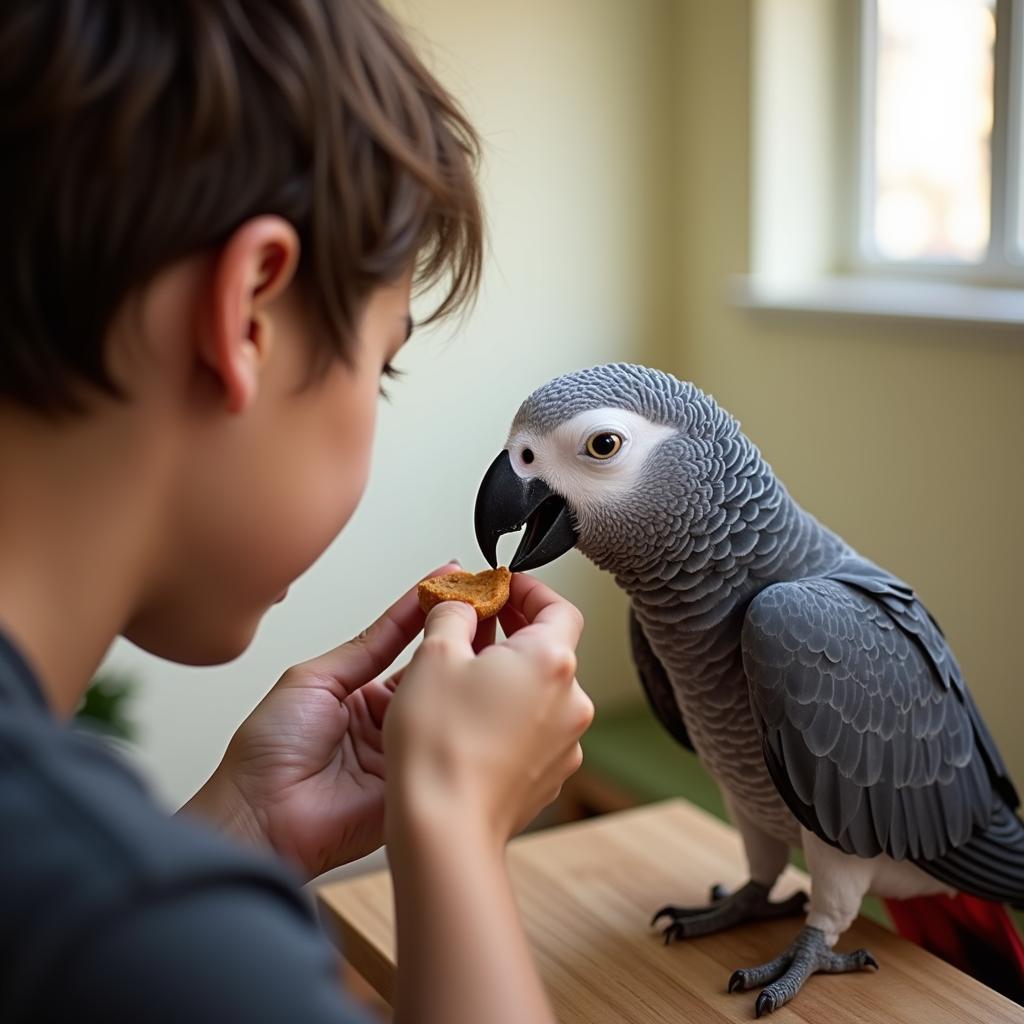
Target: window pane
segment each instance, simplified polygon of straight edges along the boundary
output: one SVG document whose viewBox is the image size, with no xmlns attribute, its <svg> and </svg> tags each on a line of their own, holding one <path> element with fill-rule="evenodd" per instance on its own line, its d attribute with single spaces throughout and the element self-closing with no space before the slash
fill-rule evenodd
<svg viewBox="0 0 1024 1024">
<path fill-rule="evenodd" d="M 995 35 L 995 0 L 877 0 L 875 153 L 873 210 L 874 248 L 883 259 L 978 261 L 985 256 L 990 234 L 991 135 L 993 103 L 993 54 Z"/>
</svg>

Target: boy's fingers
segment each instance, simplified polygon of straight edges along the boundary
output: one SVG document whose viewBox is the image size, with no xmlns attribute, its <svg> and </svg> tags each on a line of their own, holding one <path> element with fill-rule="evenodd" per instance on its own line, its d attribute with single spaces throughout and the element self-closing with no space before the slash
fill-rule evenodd
<svg viewBox="0 0 1024 1024">
<path fill-rule="evenodd" d="M 528 624 L 543 624 L 554 631 L 559 639 L 574 648 L 578 645 L 583 627 L 583 617 L 577 608 L 537 579 L 523 574 L 513 574 L 509 604 L 523 616 Z"/>
<path fill-rule="evenodd" d="M 498 618 L 505 636 L 510 637 L 528 624 L 524 616 L 517 610 L 507 603 L 506 605 L 499 613 Z"/>
<path fill-rule="evenodd" d="M 365 701 L 365 706 L 375 726 L 379 729 L 383 727 L 384 718 L 390 703 L 394 690 L 385 682 L 377 680 L 372 682 L 361 688 L 360 693 Z"/>
<path fill-rule="evenodd" d="M 495 642 L 496 636 L 496 625 L 497 621 L 495 617 L 490 617 L 479 622 L 476 631 L 472 645 L 474 652 L 478 653 Z"/>
<path fill-rule="evenodd" d="M 424 641 L 418 652 L 426 653 L 431 652 L 469 656 L 473 654 L 472 644 L 477 628 L 477 618 L 475 610 L 467 603 L 455 601 L 448 601 L 435 606 L 427 616 L 424 628 Z"/>
<path fill-rule="evenodd" d="M 356 637 L 334 649 L 297 667 L 305 673 L 325 675 L 334 679 L 349 693 L 384 672 L 418 634 L 423 626 L 425 617 L 419 605 L 416 587 L 412 587 L 371 625 Z M 457 566 L 450 563 L 431 572 L 431 576 L 454 570 Z"/>
</svg>

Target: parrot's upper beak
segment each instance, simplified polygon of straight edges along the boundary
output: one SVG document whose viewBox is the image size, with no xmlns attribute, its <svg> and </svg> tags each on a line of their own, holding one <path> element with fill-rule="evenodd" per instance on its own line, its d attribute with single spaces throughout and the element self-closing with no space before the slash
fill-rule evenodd
<svg viewBox="0 0 1024 1024">
<path fill-rule="evenodd" d="M 537 478 L 523 479 L 513 469 L 508 451 L 503 450 L 486 472 L 479 489 L 475 509 L 475 528 L 477 540 L 485 559 L 494 568 L 497 564 L 497 541 L 504 534 L 517 531 L 525 524 L 526 530 L 510 564 L 511 571 L 523 571 L 536 568 L 554 560 L 574 546 L 578 536 L 564 499 L 552 491 L 545 482 Z"/>
</svg>

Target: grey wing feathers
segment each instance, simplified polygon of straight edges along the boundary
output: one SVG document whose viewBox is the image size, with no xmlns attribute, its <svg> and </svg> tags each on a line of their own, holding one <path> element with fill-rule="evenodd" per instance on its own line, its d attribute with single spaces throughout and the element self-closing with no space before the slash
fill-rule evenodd
<svg viewBox="0 0 1024 1024">
<path fill-rule="evenodd" d="M 662 726 L 683 746 L 693 752 L 694 748 L 690 738 L 671 684 L 664 668 L 652 650 L 632 607 L 629 613 L 629 633 L 633 659 L 644 691 L 651 709 Z"/>
<path fill-rule="evenodd" d="M 954 689 L 959 693 L 970 716 L 979 751 L 986 761 L 993 784 L 1008 805 L 1013 809 L 1019 808 L 1020 800 L 996 745 L 965 683 L 959 666 L 937 622 L 906 584 L 863 559 L 851 559 L 835 571 L 828 574 L 828 578 L 842 582 L 874 598 L 883 605 L 895 623 L 920 647 L 928 662 L 943 686 Z"/>
<path fill-rule="evenodd" d="M 932 875 L 954 887 L 995 902 L 1009 902 L 1020 909 L 1024 906 L 1021 896 L 1024 891 L 1024 830 L 1019 819 L 1005 803 L 999 803 L 985 831 L 976 834 L 963 846 L 953 849 L 942 858 L 921 866 Z"/>
<path fill-rule="evenodd" d="M 880 853 L 915 861 L 925 870 L 966 891 L 1010 902 L 1024 900 L 1024 864 L 1015 850 L 1024 848 L 1024 828 L 1012 813 L 1017 798 L 997 750 L 974 705 L 942 634 L 908 587 L 866 562 L 852 562 L 842 571 L 823 577 L 773 585 L 758 593 L 747 610 L 742 634 L 743 658 L 768 769 L 783 798 L 804 826 L 844 851 L 869 858 Z"/>
</svg>

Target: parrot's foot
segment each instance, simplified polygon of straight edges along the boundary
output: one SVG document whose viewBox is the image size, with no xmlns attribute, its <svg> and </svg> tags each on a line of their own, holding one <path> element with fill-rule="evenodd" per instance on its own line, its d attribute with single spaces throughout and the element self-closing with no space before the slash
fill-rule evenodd
<svg viewBox="0 0 1024 1024">
<path fill-rule="evenodd" d="M 747 921 L 784 917 L 803 913 L 809 897 L 801 891 L 784 901 L 775 903 L 769 900 L 769 888 L 757 882 L 750 881 L 729 896 L 717 885 L 711 891 L 712 905 L 705 907 L 695 908 L 668 906 L 661 908 L 652 919 L 652 926 L 665 916 L 671 921 L 663 931 L 666 945 L 675 939 L 690 938 L 719 932 Z"/>
<path fill-rule="evenodd" d="M 835 953 L 828 947 L 822 930 L 808 926 L 803 928 L 792 944 L 779 956 L 765 964 L 735 971 L 729 980 L 729 992 L 746 991 L 765 984 L 757 999 L 755 1011 L 758 1018 L 777 1009 L 792 999 L 800 990 L 807 979 L 816 972 L 835 973 L 846 973 L 863 969 L 867 967 L 878 968 L 878 964 L 870 953 L 862 948 L 848 954 Z"/>
</svg>

